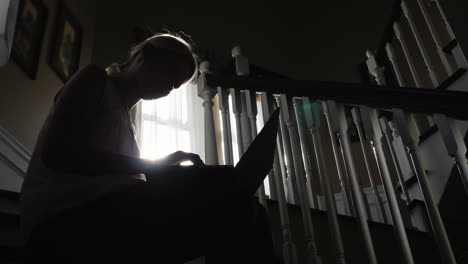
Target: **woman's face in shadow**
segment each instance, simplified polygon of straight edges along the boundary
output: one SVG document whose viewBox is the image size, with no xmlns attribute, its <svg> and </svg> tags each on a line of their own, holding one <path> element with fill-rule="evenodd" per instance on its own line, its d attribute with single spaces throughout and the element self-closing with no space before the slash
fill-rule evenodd
<svg viewBox="0 0 468 264">
<path fill-rule="evenodd" d="M 138 87 L 136 92 L 139 98 L 149 100 L 160 98 L 166 96 L 174 89 L 178 88 L 187 81 L 193 74 L 194 68 L 190 60 L 192 58 L 165 49 L 155 48 L 152 44 L 148 44 L 144 45 L 140 53 L 136 55 L 134 62 L 132 63 L 131 70 L 134 74 Z"/>
</svg>

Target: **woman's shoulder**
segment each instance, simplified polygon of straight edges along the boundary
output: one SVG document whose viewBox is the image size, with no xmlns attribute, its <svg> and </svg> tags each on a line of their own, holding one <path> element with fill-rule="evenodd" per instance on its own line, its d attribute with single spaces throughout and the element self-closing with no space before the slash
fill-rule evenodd
<svg viewBox="0 0 468 264">
<path fill-rule="evenodd" d="M 57 94 L 54 99 L 55 104 L 61 101 L 80 101 L 80 98 L 84 100 L 89 100 L 91 96 L 97 99 L 101 97 L 105 86 L 107 81 L 107 74 L 105 70 L 98 66 L 94 64 L 90 64 L 78 70 L 75 74 L 74 73 L 71 77 L 65 84 L 61 90 Z"/>
<path fill-rule="evenodd" d="M 95 64 L 88 64 L 88 65 L 84 67 L 75 73 L 70 79 L 67 83 L 68 84 L 74 84 L 72 83 L 78 81 L 95 80 L 104 80 L 107 78 L 107 74 L 105 70 L 97 65 Z"/>
</svg>

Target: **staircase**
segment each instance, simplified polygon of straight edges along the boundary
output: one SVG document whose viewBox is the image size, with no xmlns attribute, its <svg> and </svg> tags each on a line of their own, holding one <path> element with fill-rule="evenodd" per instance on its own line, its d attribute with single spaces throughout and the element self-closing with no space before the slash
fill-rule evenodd
<svg viewBox="0 0 468 264">
<path fill-rule="evenodd" d="M 17 192 L 4 191 L 0 191 L 0 263 L 22 263 L 22 253 L 23 241 L 21 241 L 19 230 L 19 217 L 18 210 L 19 196 Z M 373 239 L 377 242 L 375 245 L 379 263 L 399 263 L 400 256 L 394 252 L 398 252 L 398 245 L 395 239 L 392 226 L 375 222 L 369 222 Z M 359 237 L 357 230 L 358 226 L 355 218 L 347 216 L 340 216 L 340 225 L 343 231 L 344 242 L 346 250 L 347 259 L 349 263 L 366 263 L 366 259 L 362 244 L 357 237 Z M 434 242 L 428 233 L 412 229 L 408 229 L 408 233 L 413 251 L 414 251 L 416 263 L 441 263 L 438 256 Z M 304 231 L 301 224 L 301 209 L 296 205 L 291 204 L 287 206 L 290 213 L 293 238 L 296 242 L 298 246 L 297 248 L 299 263 L 307 263 L 305 243 L 301 235 Z M 269 216 L 274 239 L 276 252 L 281 252 L 281 229 L 278 202 L 268 199 Z M 324 263 L 334 263 L 334 253 L 333 246 L 328 238 L 330 231 L 326 228 L 316 228 L 317 232 L 316 234 L 317 240 L 322 242 L 318 244 L 318 248 Z M 323 227 L 327 226 L 327 217 L 325 212 L 320 210 L 311 209 L 310 211 L 314 222 L 319 227 Z"/>
<path fill-rule="evenodd" d="M 374 51 L 367 52 L 363 82 L 359 84 L 291 80 L 251 65 L 240 49 L 234 48 L 226 71 L 212 72 L 208 62 L 202 63 L 198 87 L 205 113 L 205 163 L 234 165 L 233 151 L 241 155 L 260 129 L 257 119 L 262 123 L 276 107 L 281 107 L 281 122 L 274 166 L 263 186 L 257 191 L 258 198 L 268 211 L 277 255 L 286 264 L 312 263 L 468 263 L 468 195 L 462 179 L 466 179 L 466 148 L 468 124 L 468 93 L 468 63 L 448 24 L 444 35 L 434 29 L 428 11 L 442 15 L 439 21 L 446 21 L 438 0 L 421 0 L 411 1 L 397 0 L 380 46 Z M 0 263 L 21 263 L 23 243 L 19 235 L 18 192 L 28 160 L 28 153 L 10 136 L 0 137 L 0 170 L 2 178 L 0 196 Z M 429 27 L 429 34 L 420 36 L 418 27 Z M 237 128 L 237 149 L 231 142 Z M 214 109 L 219 113 L 219 122 L 215 122 Z M 222 140 L 217 139 L 215 131 L 221 131 Z M 427 48 L 427 43 L 433 43 L 432 47 Z"/>
<path fill-rule="evenodd" d="M 463 106 L 468 90 L 468 79 L 466 58 L 451 31 L 438 0 L 428 1 L 397 1 L 381 44 L 375 52 L 367 51 L 362 84 L 335 83 L 315 81 L 297 81 L 257 72 L 249 63 L 239 47 L 233 48 L 234 66 L 237 77 L 221 72 L 212 72 L 206 63 L 198 84 L 200 96 L 205 100 L 205 131 L 213 131 L 210 102 L 216 95 L 223 127 L 235 120 L 235 126 L 245 128 L 239 139 L 250 140 L 243 134 L 257 134 L 257 128 L 254 124 L 257 118 L 267 119 L 273 108 L 278 107 L 282 109 L 281 131 L 277 141 L 277 156 L 273 170 L 257 195 L 265 207 L 278 208 L 280 223 L 274 234 L 278 252 L 282 252 L 286 263 L 384 263 L 388 262 L 421 263 L 465 263 L 467 253 L 466 238 L 468 234 L 459 219 L 466 219 L 458 212 L 458 204 L 467 205 L 465 197 L 468 187 L 468 167 L 466 153 L 466 142 L 463 138 L 467 130 L 468 110 Z M 217 153 L 215 138 L 206 137 L 206 154 L 212 164 L 233 164 L 229 153 L 233 151 L 228 140 L 224 140 L 224 153 Z M 384 189 L 384 195 L 375 194 L 378 207 L 370 208 L 371 200 L 364 190 L 380 188 Z M 384 226 L 391 228 L 395 248 L 389 240 L 380 238 Z M 350 234 L 345 223 L 347 218 L 354 220 L 356 233 Z M 434 27 L 434 12 L 439 14 L 444 25 Z M 419 241 L 415 230 L 427 236 Z M 421 34 L 421 27 L 429 28 L 429 34 Z M 223 140 L 232 136 L 224 129 Z M 445 28 L 445 40 L 438 30 Z M 297 209 L 301 214 L 294 214 L 293 204 Z M 326 236 L 319 235 L 322 230 L 327 230 Z M 277 206 L 271 206 L 272 200 L 277 201 Z M 298 252 L 298 260 L 294 258 L 294 252 Z M 431 242 L 434 247 L 420 241 Z M 359 258 L 352 255 L 360 251 Z M 381 212 L 380 217 L 371 212 Z M 429 256 L 437 250 L 438 254 Z"/>
</svg>

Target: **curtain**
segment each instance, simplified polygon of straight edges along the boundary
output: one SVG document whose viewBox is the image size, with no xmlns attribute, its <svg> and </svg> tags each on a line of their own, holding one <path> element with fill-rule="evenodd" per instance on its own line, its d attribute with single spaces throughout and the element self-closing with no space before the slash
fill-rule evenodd
<svg viewBox="0 0 468 264">
<path fill-rule="evenodd" d="M 149 101 L 141 100 L 137 105 L 136 109 L 135 122 L 137 133 L 137 141 L 139 145 L 142 158 L 151 159 L 158 159 L 179 150 L 198 154 L 204 160 L 204 135 L 202 99 L 198 97 L 196 84 L 187 84 L 177 89 L 173 90 L 168 96 L 154 100 Z"/>
</svg>

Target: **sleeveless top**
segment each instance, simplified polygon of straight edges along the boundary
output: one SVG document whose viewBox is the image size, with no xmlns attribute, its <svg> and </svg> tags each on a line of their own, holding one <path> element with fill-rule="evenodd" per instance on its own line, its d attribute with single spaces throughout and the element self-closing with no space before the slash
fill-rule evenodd
<svg viewBox="0 0 468 264">
<path fill-rule="evenodd" d="M 92 177 L 76 173 L 69 173 L 49 168 L 43 163 L 43 146 L 50 123 L 55 111 L 55 104 L 51 109 L 39 135 L 21 190 L 21 226 L 23 238 L 27 240 L 31 232 L 37 225 L 67 209 L 79 206 L 89 201 L 94 200 L 107 193 L 128 187 L 145 180 L 144 175 L 114 174 L 103 174 Z M 101 138 L 109 142 L 103 142 L 115 153 L 135 157 L 141 156 L 135 138 L 135 132 L 131 121 L 130 114 L 117 94 L 109 78 L 102 77 L 106 79 L 99 105 L 98 113 L 94 121 L 86 129 L 92 129 Z M 96 67 L 92 70 L 104 71 Z"/>
</svg>

